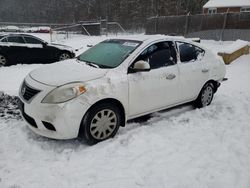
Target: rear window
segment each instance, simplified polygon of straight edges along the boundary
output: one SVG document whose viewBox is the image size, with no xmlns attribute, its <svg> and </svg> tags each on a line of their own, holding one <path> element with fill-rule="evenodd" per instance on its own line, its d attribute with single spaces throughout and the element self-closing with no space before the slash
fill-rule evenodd
<svg viewBox="0 0 250 188">
<path fill-rule="evenodd" d="M 26 43 L 31 44 L 40 44 L 43 42 L 35 38 L 31 37 L 24 37 L 26 42 Z"/>
<path fill-rule="evenodd" d="M 0 36 L 0 42 L 8 42 L 6 37 L 4 36 Z"/>
<path fill-rule="evenodd" d="M 178 42 L 177 41 L 177 46 L 180 54 L 180 58 L 181 62 L 185 63 L 190 62 L 196 61 L 198 59 L 204 56 L 205 51 L 202 49 L 198 47 L 188 43 Z"/>
</svg>

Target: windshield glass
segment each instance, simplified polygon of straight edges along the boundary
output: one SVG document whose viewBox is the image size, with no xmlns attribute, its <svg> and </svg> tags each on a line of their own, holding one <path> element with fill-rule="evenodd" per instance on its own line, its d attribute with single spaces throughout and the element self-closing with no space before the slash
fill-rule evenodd
<svg viewBox="0 0 250 188">
<path fill-rule="evenodd" d="M 114 68 L 118 66 L 136 49 L 141 43 L 140 41 L 124 40 L 119 40 L 107 40 L 100 43 L 86 51 L 78 57 L 78 60 L 88 63 L 94 64 L 101 68 Z"/>
</svg>

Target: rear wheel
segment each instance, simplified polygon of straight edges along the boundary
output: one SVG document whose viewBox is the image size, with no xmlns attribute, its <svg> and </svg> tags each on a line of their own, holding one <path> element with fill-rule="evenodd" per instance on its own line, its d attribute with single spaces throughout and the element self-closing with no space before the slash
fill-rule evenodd
<svg viewBox="0 0 250 188">
<path fill-rule="evenodd" d="M 7 63 L 7 58 L 4 56 L 0 54 L 0 67 L 3 66 L 5 66 Z"/>
<path fill-rule="evenodd" d="M 83 136 L 85 140 L 86 140 L 88 144 L 92 145 L 105 140 L 111 138 L 115 136 L 122 122 L 122 117 L 120 109 L 116 106 L 108 103 L 102 103 L 95 106 L 88 111 L 84 117 L 82 122 L 81 125 L 80 133 L 79 137 Z"/>
<path fill-rule="evenodd" d="M 204 85 L 198 97 L 195 102 L 195 106 L 199 108 L 200 108 L 210 105 L 213 99 L 214 93 L 214 87 L 212 83 L 208 83 Z"/>
<path fill-rule="evenodd" d="M 60 60 L 58 61 L 64 61 L 62 60 L 70 59 L 71 58 L 69 53 L 65 52 L 64 52 L 60 54 L 58 59 Z"/>
</svg>

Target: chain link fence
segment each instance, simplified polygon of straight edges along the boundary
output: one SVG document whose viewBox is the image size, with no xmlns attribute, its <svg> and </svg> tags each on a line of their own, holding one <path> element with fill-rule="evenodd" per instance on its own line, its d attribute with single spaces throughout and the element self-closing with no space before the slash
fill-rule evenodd
<svg viewBox="0 0 250 188">
<path fill-rule="evenodd" d="M 224 40 L 234 40 L 239 39 L 246 40 L 250 41 L 250 13 L 222 13 L 224 14 L 203 15 L 205 14 L 176 16 L 156 17 L 148 18 L 146 26 L 146 34 L 158 34 L 179 35 L 183 35 L 187 37 L 199 37 L 203 39 Z"/>
</svg>

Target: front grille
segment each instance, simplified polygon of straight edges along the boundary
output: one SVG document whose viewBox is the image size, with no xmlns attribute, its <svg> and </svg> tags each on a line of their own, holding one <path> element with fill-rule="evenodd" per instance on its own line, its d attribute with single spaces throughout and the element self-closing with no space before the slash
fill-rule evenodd
<svg viewBox="0 0 250 188">
<path fill-rule="evenodd" d="M 35 89 L 29 86 L 28 86 L 24 81 L 23 84 L 21 88 L 21 94 L 24 99 L 28 101 L 40 92 L 40 90 Z"/>
<path fill-rule="evenodd" d="M 37 128 L 37 125 L 34 119 L 26 114 L 24 111 L 24 104 L 19 98 L 18 105 L 20 110 L 22 114 L 22 115 L 24 118 L 32 127 Z"/>
</svg>

